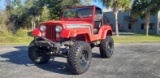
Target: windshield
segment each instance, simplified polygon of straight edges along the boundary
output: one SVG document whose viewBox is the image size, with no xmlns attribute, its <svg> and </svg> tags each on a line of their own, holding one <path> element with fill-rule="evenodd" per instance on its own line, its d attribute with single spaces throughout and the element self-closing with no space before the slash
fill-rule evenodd
<svg viewBox="0 0 160 78">
<path fill-rule="evenodd" d="M 89 7 L 90 8 L 80 8 L 68 9 L 64 11 L 64 18 L 80 18 L 91 17 L 92 15 L 93 9 Z"/>
</svg>

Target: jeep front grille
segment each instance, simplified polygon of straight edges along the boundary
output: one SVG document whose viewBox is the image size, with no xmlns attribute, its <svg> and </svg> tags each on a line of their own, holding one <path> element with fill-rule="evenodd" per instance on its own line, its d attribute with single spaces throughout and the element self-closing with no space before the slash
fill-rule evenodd
<svg viewBox="0 0 160 78">
<path fill-rule="evenodd" d="M 55 25 L 51 24 L 47 24 L 46 27 L 46 38 L 50 40 L 56 40 L 56 36 Z"/>
</svg>

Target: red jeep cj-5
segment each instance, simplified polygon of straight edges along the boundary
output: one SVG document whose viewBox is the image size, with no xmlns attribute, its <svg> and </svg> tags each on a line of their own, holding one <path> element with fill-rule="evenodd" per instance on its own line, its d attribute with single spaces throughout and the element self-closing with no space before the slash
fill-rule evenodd
<svg viewBox="0 0 160 78">
<path fill-rule="evenodd" d="M 32 35 L 36 38 L 30 43 L 28 50 L 28 54 L 30 59 L 37 64 L 47 63 L 50 59 L 51 55 L 63 55 L 67 56 L 67 60 L 68 66 L 69 66 L 71 71 L 76 74 L 81 74 L 87 71 L 90 66 L 91 61 L 92 57 L 92 48 L 95 47 L 99 47 L 101 57 L 106 58 L 108 58 L 112 56 L 114 47 L 114 43 L 112 37 L 112 30 L 111 26 L 108 25 L 105 18 L 104 19 L 103 13 L 101 9 L 95 6 L 87 6 L 83 7 L 80 7 L 65 9 L 63 14 L 60 20 L 59 21 L 55 21 L 53 20 L 41 23 L 39 26 L 32 31 Z"/>
</svg>

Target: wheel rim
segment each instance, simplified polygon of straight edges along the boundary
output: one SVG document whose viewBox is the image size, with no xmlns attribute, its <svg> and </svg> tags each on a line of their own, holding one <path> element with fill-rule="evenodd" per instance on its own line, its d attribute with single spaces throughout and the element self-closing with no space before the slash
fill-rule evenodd
<svg viewBox="0 0 160 78">
<path fill-rule="evenodd" d="M 113 45 L 110 41 L 107 46 L 109 54 L 110 53 L 112 53 L 113 49 L 113 48 L 112 44 Z"/>
<path fill-rule="evenodd" d="M 88 63 L 88 55 L 87 51 L 82 51 L 80 55 L 80 63 L 82 66 L 86 66 Z"/>
<path fill-rule="evenodd" d="M 37 59 L 36 57 L 36 61 L 40 61 L 43 57 L 45 54 L 45 50 L 40 50 L 36 49 L 35 51 Z"/>
</svg>

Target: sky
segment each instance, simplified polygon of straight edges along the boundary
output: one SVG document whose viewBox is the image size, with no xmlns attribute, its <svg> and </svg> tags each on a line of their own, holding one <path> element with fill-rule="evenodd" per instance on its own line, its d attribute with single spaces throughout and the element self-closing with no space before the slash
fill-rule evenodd
<svg viewBox="0 0 160 78">
<path fill-rule="evenodd" d="M 5 5 L 4 1 L 6 0 L 0 0 L 0 10 L 2 10 L 6 7 L 3 5 Z"/>
<path fill-rule="evenodd" d="M 101 8 L 101 9 L 105 9 L 105 7 L 103 7 L 102 3 L 97 1 L 91 1 L 91 5 L 95 5 Z M 5 9 L 5 5 L 4 7 L 5 3 L 5 0 L 0 0 L 0 10 L 4 10 Z"/>
<path fill-rule="evenodd" d="M 92 0 L 91 5 L 95 5 L 99 7 L 103 10 L 107 8 L 103 6 L 102 3 L 98 1 L 94 1 Z"/>
</svg>

